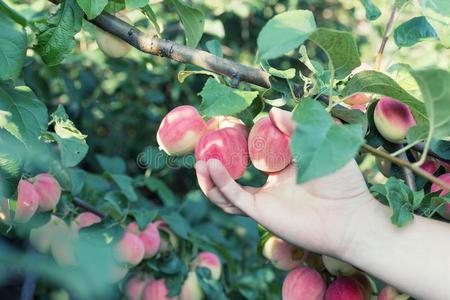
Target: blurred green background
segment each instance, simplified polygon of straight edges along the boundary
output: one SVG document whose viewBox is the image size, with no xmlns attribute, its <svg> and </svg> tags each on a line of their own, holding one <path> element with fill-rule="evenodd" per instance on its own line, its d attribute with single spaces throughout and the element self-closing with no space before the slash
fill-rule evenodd
<svg viewBox="0 0 450 300">
<path fill-rule="evenodd" d="M 176 79 L 179 71 L 196 68 L 187 66 L 162 58 L 147 55 L 134 49 L 124 58 L 116 59 L 108 58 L 98 48 L 93 35 L 94 29 L 90 23 L 84 22 L 82 31 L 76 35 L 77 48 L 63 63 L 54 67 L 47 67 L 30 48 L 27 53 L 27 59 L 21 80 L 33 90 L 52 113 L 61 103 L 79 131 L 87 135 L 88 154 L 78 167 L 87 176 L 78 196 L 113 215 L 111 224 L 121 224 L 129 211 L 144 209 L 174 210 L 184 218 L 177 224 L 190 232 L 188 252 L 199 247 L 213 250 L 219 253 L 226 266 L 225 292 L 230 299 L 279 299 L 283 272 L 276 271 L 257 254 L 258 234 L 256 224 L 248 219 L 226 215 L 211 205 L 198 190 L 192 156 L 179 159 L 170 159 L 157 149 L 156 132 L 163 117 L 170 109 L 183 104 L 200 105 L 199 93 L 207 78 L 204 74 L 191 76 L 181 83 Z M 375 21 L 367 21 L 365 7 L 357 0 L 258 1 L 254 0 L 195 0 L 189 2 L 204 12 L 206 17 L 205 32 L 197 48 L 204 49 L 206 41 L 218 39 L 225 57 L 247 65 L 255 65 L 256 41 L 259 32 L 266 22 L 276 14 L 295 9 L 307 9 L 313 12 L 318 26 L 353 32 L 358 44 L 362 62 L 372 66 L 394 1 L 372 0 L 383 14 Z M 387 45 L 382 66 L 383 71 L 405 63 L 415 68 L 433 65 L 446 69 L 450 69 L 450 57 L 443 46 L 432 40 L 422 42 L 411 48 L 399 49 L 391 39 Z M 17 272 L 17 276 L 11 276 L 11 269 L 28 270 L 33 261 L 46 266 L 53 263 L 44 257 L 34 258 L 16 253 L 5 245 L 1 250 L 4 262 L 0 268 L 0 280 L 4 279 L 0 292 L 0 299 L 17 299 L 23 282 L 23 272 Z M 59 287 L 77 289 L 78 281 L 68 276 L 57 280 L 46 280 L 55 269 L 40 267 L 30 271 L 37 276 L 38 288 L 35 295 L 39 299 L 64 299 L 68 295 Z M 106 173 L 123 168 L 134 181 L 139 201 L 129 206 L 119 201 L 111 203 L 110 187 Z M 184 44 L 184 34 L 175 11 L 157 0 L 152 6 L 158 16 L 163 38 Z M 30 20 L 46 19 L 53 6 L 47 1 L 10 1 L 5 1 Z M 138 10 L 126 12 L 133 23 L 143 31 L 152 31 L 152 26 L 142 13 Z M 298 59 L 298 52 L 293 53 L 275 62 L 279 67 L 305 69 Z M 240 181 L 252 185 L 261 185 L 266 177 L 251 168 Z M 28 247 L 26 241 L 15 239 L 21 234 L 4 229 L 3 239 L 25 251 Z M 417 5 L 408 5 L 395 23 L 399 24 L 422 13 Z M 417 88 L 405 72 L 392 73 L 401 85 L 411 92 L 417 92 Z M 102 298 L 94 293 L 78 294 L 79 298 Z M 98 255 L 92 255 L 85 263 L 98 264 Z M 35 42 L 34 32 L 28 31 L 29 46 Z M 315 48 L 307 45 L 310 57 L 315 57 Z M 17 265 L 7 265 L 8 260 L 25 262 Z M 103 272 L 89 270 L 93 278 Z M 109 299 L 119 298 L 114 289 Z M 57 272 L 68 272 L 55 266 Z M 67 206 L 76 211 L 67 200 Z M 324 54 L 316 53 L 319 58 Z"/>
</svg>

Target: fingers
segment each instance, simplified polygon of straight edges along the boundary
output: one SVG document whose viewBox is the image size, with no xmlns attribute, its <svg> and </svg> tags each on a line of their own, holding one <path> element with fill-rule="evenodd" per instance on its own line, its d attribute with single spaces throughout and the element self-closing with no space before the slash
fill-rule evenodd
<svg viewBox="0 0 450 300">
<path fill-rule="evenodd" d="M 245 213 L 250 216 L 254 215 L 254 195 L 248 191 L 244 190 L 242 186 L 241 186 L 233 180 L 226 169 L 221 162 L 215 159 L 210 159 L 207 163 L 208 170 L 212 180 L 217 187 L 225 198 Z"/>
<path fill-rule="evenodd" d="M 226 212 L 232 214 L 238 214 L 245 215 L 240 209 L 236 207 L 231 203 L 224 197 L 211 179 L 209 173 L 206 162 L 202 161 L 198 161 L 195 166 L 199 185 L 204 194 L 216 205 L 218 206 Z"/>
<path fill-rule="evenodd" d="M 281 131 L 285 134 L 289 136 L 291 136 L 293 133 L 295 129 L 295 123 L 291 120 L 292 114 L 291 112 L 287 111 L 274 107 L 270 110 L 269 115 L 269 117 L 274 125 Z"/>
</svg>

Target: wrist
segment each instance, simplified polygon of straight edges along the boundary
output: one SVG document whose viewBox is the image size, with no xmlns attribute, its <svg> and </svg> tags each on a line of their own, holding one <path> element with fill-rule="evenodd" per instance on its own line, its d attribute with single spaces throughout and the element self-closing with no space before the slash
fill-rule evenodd
<svg viewBox="0 0 450 300">
<path fill-rule="evenodd" d="M 382 204 L 369 193 L 362 195 L 356 200 L 361 204 L 357 205 L 345 218 L 347 219 L 342 223 L 346 225 L 341 229 L 340 240 L 334 247 L 331 254 L 335 257 L 351 263 L 355 261 L 355 259 L 361 255 L 361 252 L 366 252 L 367 243 L 374 226 L 381 223 L 390 223 L 389 214 L 389 208 Z"/>
</svg>

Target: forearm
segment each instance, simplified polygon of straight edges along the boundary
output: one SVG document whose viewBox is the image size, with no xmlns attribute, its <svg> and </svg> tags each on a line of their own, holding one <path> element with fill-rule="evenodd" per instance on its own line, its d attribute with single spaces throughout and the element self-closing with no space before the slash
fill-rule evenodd
<svg viewBox="0 0 450 300">
<path fill-rule="evenodd" d="M 390 222 L 391 210 L 387 207 L 374 200 L 370 203 L 370 208 L 361 213 L 359 226 L 349 249 L 341 258 L 371 274 L 383 281 L 392 285 L 406 293 L 419 299 L 447 299 L 450 294 L 450 224 L 416 216 L 413 222 L 402 228 L 398 228 Z"/>
</svg>

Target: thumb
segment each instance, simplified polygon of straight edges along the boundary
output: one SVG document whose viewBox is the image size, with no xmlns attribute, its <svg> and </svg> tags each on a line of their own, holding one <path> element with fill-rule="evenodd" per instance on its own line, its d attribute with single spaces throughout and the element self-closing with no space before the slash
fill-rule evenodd
<svg viewBox="0 0 450 300">
<path fill-rule="evenodd" d="M 291 112 L 274 107 L 270 110 L 269 115 L 269 117 L 272 122 L 280 131 L 289 136 L 291 136 L 293 133 L 295 129 L 295 123 L 291 120 L 292 114 Z"/>
<path fill-rule="evenodd" d="M 226 199 L 250 217 L 254 217 L 254 195 L 252 194 L 232 179 L 227 170 L 219 160 L 215 159 L 211 159 L 207 161 L 207 165 L 210 176 L 215 185 Z"/>
</svg>

